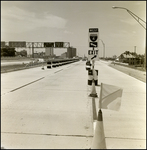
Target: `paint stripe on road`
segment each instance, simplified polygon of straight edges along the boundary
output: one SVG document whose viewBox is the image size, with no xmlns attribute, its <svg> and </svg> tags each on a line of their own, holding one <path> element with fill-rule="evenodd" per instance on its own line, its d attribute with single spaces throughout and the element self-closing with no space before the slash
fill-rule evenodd
<svg viewBox="0 0 147 150">
<path fill-rule="evenodd" d="M 1 132 L 4 134 L 22 134 L 35 135 L 40 135 L 53 136 L 66 136 L 79 137 L 87 137 L 85 138 L 89 137 L 93 137 L 93 135 L 71 135 L 57 134 L 44 134 L 34 133 L 30 133 L 16 132 Z"/>
<path fill-rule="evenodd" d="M 46 77 L 41 77 L 43 78 L 40 78 L 34 81 L 24 85 L 15 89 L 10 91 L 11 92 L 15 91 L 26 86 L 38 81 Z"/>
<path fill-rule="evenodd" d="M 61 69 L 55 72 L 53 73 L 56 73 L 63 70 L 64 69 Z"/>
</svg>

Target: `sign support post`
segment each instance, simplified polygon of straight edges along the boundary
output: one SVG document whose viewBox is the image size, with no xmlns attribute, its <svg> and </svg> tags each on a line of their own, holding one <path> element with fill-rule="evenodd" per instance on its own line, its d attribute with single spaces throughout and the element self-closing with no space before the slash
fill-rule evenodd
<svg viewBox="0 0 147 150">
<path fill-rule="evenodd" d="M 34 42 L 32 42 L 32 58 L 34 58 Z"/>
<path fill-rule="evenodd" d="M 93 58 L 92 60 L 92 65 L 93 75 L 93 79 L 94 77 L 94 64 L 95 60 Z M 93 46 L 93 50 L 94 52 L 94 48 Z"/>
</svg>

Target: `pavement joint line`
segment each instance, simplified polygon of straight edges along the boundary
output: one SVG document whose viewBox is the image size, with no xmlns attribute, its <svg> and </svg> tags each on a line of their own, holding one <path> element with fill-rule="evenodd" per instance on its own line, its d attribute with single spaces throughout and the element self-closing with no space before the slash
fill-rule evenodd
<svg viewBox="0 0 147 150">
<path fill-rule="evenodd" d="M 61 69 L 55 72 L 53 73 L 56 73 L 62 71 L 64 69 Z"/>
<path fill-rule="evenodd" d="M 147 139 L 134 138 L 127 138 L 123 137 L 125 138 L 121 137 L 105 137 L 106 140 L 106 138 L 109 139 L 107 138 L 112 139 L 120 139 L 133 140 L 145 140 Z M 94 120 L 93 122 L 93 126 L 96 126 L 95 125 L 95 124 L 97 120 Z M 94 131 L 95 131 L 95 127 L 94 127 Z"/>
<path fill-rule="evenodd" d="M 40 78 L 27 84 L 26 84 L 15 89 L 10 91 L 11 92 L 15 91 L 26 86 L 38 81 L 46 77 L 41 77 L 43 78 Z"/>
<path fill-rule="evenodd" d="M 68 89 L 69 90 L 65 89 L 55 89 L 57 88 L 53 89 L 54 88 L 50 89 L 43 89 L 43 91 L 47 90 L 48 92 L 48 90 L 53 91 L 57 91 L 58 90 L 60 92 L 67 92 L 71 91 L 76 92 L 86 92 L 88 90 L 78 90 L 80 89 L 75 90 L 71 89 L 72 90 Z M 39 88 L 39 90 L 40 90 L 40 89 Z M 42 90 L 42 89 L 41 88 L 41 90 Z M 89 93 L 88 92 L 88 94 L 89 94 Z"/>
<path fill-rule="evenodd" d="M 127 138 L 123 137 L 125 138 L 121 137 L 104 137 L 107 138 L 120 139 L 133 140 L 147 140 L 145 139 L 133 138 Z"/>
<path fill-rule="evenodd" d="M 43 111 L 54 112 L 56 111 L 57 112 L 63 112 L 61 113 L 70 112 L 67 110 L 63 110 L 61 111 L 57 110 L 53 110 L 43 109 L 45 110 L 39 110 L 43 112 Z M 13 110 L 17 111 L 20 110 L 20 109 L 12 108 L 1 108 L 2 111 L 2 109 L 5 110 Z M 76 113 L 85 114 L 85 112 L 81 111 L 76 112 L 78 111 L 71 111 L 71 113 Z M 34 109 L 32 110 L 31 108 L 29 109 L 21 109 L 23 111 L 24 110 L 30 111 L 34 111 L 38 110 L 39 109 Z M 5 132 L 4 131 L 4 133 L 5 133 Z M 8 132 L 7 131 L 7 133 L 8 133 Z"/>
<path fill-rule="evenodd" d="M 53 136 L 65 136 L 78 137 L 87 137 L 85 138 L 89 137 L 93 137 L 93 135 L 86 135 L 88 136 L 84 135 L 69 135 L 55 134 L 45 134 L 33 133 L 29 133 L 15 132 L 2 132 L 0 133 L 13 134 L 22 134 L 35 135 L 40 135 Z"/>
</svg>

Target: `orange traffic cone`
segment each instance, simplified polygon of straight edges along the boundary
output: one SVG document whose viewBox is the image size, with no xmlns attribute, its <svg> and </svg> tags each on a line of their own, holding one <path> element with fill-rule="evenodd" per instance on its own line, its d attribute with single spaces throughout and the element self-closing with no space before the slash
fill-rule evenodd
<svg viewBox="0 0 147 150">
<path fill-rule="evenodd" d="M 90 95 L 88 96 L 93 97 L 98 97 L 96 92 L 95 85 L 95 80 L 93 78 L 92 85 L 92 90 Z"/>
<path fill-rule="evenodd" d="M 96 122 L 95 132 L 94 135 L 92 143 L 92 145 L 91 149 L 106 149 L 106 145 L 104 132 L 103 123 L 102 113 L 101 108 L 98 113 L 98 118 Z"/>
</svg>

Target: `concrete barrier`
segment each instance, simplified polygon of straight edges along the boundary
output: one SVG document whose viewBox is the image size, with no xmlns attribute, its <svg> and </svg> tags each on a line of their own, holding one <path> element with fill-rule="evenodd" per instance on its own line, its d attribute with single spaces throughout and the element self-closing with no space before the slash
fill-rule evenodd
<svg viewBox="0 0 147 150">
<path fill-rule="evenodd" d="M 52 68 L 52 62 L 51 61 L 47 61 L 47 68 Z"/>
<path fill-rule="evenodd" d="M 62 60 L 48 60 L 47 63 L 47 68 L 51 68 L 60 67 L 60 66 L 72 63 L 79 61 L 79 59 L 66 59 Z"/>
</svg>

